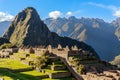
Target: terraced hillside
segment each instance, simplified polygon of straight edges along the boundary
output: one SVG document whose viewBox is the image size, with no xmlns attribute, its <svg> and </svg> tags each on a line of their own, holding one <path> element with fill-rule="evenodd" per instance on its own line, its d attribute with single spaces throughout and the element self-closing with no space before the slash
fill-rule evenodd
<svg viewBox="0 0 120 80">
<path fill-rule="evenodd" d="M 16 79 L 23 80 L 71 80 L 75 79 L 71 74 L 67 68 L 64 64 L 60 59 L 56 57 L 52 57 L 50 60 L 49 58 L 50 62 L 46 65 L 48 66 L 46 66 L 39 71 L 35 70 L 34 66 L 33 65 L 35 58 L 37 58 L 37 56 L 33 53 L 20 52 L 16 53 L 13 53 L 13 55 L 10 55 L 9 58 L 0 58 L 0 78 L 4 78 L 6 80 L 18 80 Z"/>
</svg>

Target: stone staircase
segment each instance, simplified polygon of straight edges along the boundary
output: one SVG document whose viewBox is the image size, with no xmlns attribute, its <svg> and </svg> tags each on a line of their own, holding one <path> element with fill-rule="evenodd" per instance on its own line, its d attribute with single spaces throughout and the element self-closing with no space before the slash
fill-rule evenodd
<svg viewBox="0 0 120 80">
<path fill-rule="evenodd" d="M 79 75 L 75 69 L 74 69 L 66 58 L 61 58 L 61 61 L 64 62 L 64 63 L 67 67 L 69 70 L 77 80 L 83 80 L 82 76 L 80 76 L 80 73 Z"/>
</svg>

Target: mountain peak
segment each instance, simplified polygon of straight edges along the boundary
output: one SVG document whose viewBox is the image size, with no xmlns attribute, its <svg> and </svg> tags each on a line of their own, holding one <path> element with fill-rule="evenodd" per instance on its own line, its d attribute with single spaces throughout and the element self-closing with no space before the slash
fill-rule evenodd
<svg viewBox="0 0 120 80">
<path fill-rule="evenodd" d="M 37 12 L 34 8 L 30 7 L 28 7 L 26 8 L 16 15 L 16 16 L 9 28 L 5 33 L 3 36 L 4 37 L 5 37 L 11 41 L 9 42 L 11 42 L 16 45 L 19 46 L 23 45 L 22 44 L 26 45 L 30 44 L 29 45 L 33 46 L 37 44 L 41 45 L 40 44 L 39 42 L 43 39 L 46 38 L 51 34 L 49 30 L 46 25 L 45 25 L 43 21 L 42 22 Z M 42 36 L 39 35 L 41 34 Z"/>
<path fill-rule="evenodd" d="M 18 14 L 15 18 L 18 18 L 19 21 L 21 18 L 22 22 L 25 18 L 26 20 L 26 16 L 28 19 L 32 17 L 35 18 L 39 19 L 38 18 L 40 19 L 38 14 L 35 8 L 31 7 L 28 7 L 26 8 L 19 13 Z"/>
<path fill-rule="evenodd" d="M 32 7 L 28 7 L 21 11 L 22 12 L 27 12 L 25 13 L 32 12 L 36 12 L 37 13 L 36 9 Z"/>
<path fill-rule="evenodd" d="M 75 16 L 71 16 L 67 19 L 72 20 L 76 19 L 76 17 Z"/>
<path fill-rule="evenodd" d="M 36 10 L 36 9 L 32 7 L 28 7 L 23 10 Z"/>
</svg>

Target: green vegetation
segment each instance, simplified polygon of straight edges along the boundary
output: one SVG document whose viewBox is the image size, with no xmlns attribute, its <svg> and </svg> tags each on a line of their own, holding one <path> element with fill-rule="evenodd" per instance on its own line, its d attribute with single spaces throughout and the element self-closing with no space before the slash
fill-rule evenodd
<svg viewBox="0 0 120 80">
<path fill-rule="evenodd" d="M 54 79 L 46 78 L 42 80 L 75 80 L 75 78 L 73 77 L 66 77 L 66 78 Z"/>
<path fill-rule="evenodd" d="M 55 70 L 57 71 L 49 69 L 45 69 L 44 68 L 45 72 L 49 73 L 53 73 L 64 72 L 68 72 L 68 70 Z"/>
<path fill-rule="evenodd" d="M 14 73 L 5 68 L 0 68 L 0 77 L 4 78 L 6 80 L 18 80 L 16 79 L 23 80 L 43 80 L 39 78 L 34 75 L 31 75 L 35 73 L 35 71 L 32 72 L 31 70 L 31 74 L 27 74 L 27 71 L 25 74 L 24 72 L 22 73 L 23 72 L 18 73 Z"/>
<path fill-rule="evenodd" d="M 80 74 L 85 74 L 86 70 L 85 72 L 85 66 L 80 64 L 81 65 L 77 66 L 77 72 Z"/>
<path fill-rule="evenodd" d="M 7 69 L 5 68 L 0 68 L 0 77 L 4 78 L 6 80 L 18 80 L 16 79 L 26 80 L 24 79 L 23 78 L 18 76 L 14 73 L 13 73 Z"/>
<path fill-rule="evenodd" d="M 30 75 L 34 76 L 38 76 L 47 75 L 45 73 L 39 72 L 34 70 L 32 71 L 21 72 L 19 73 Z"/>
<path fill-rule="evenodd" d="M 91 66 L 95 67 L 99 65 L 103 65 L 98 61 L 98 58 L 89 54 L 89 51 L 86 51 L 84 55 L 85 56 L 73 56 L 69 57 L 69 60 L 72 65 L 76 70 L 79 74 L 85 74 L 86 72 L 86 67 Z"/>
<path fill-rule="evenodd" d="M 0 46 L 0 50 L 3 49 L 10 48 L 14 48 L 17 47 L 10 43 L 4 43 L 4 44 Z"/>
<path fill-rule="evenodd" d="M 48 59 L 48 55 L 47 57 L 46 53 L 44 53 L 39 57 L 37 57 L 34 61 L 34 62 L 36 69 L 37 69 L 41 70 L 43 66 L 44 67 L 47 66 Z"/>
<path fill-rule="evenodd" d="M 47 76 L 48 78 L 48 75 L 44 73 L 35 71 L 34 69 L 33 71 L 29 71 L 17 73 L 17 75 L 21 76 L 30 80 L 42 80 L 39 78 L 43 78 Z"/>
<path fill-rule="evenodd" d="M 11 56 L 15 57 L 10 59 L 9 58 L 3 59 L 1 57 L 0 62 L 0 78 L 4 78 L 6 80 L 18 80 L 16 79 L 23 80 L 71 80 L 74 78 L 72 77 L 68 77 L 56 79 L 50 79 L 48 75 L 52 73 L 58 73 L 58 74 L 62 72 L 67 72 L 69 71 L 65 69 L 57 70 L 51 70 L 51 68 L 54 64 L 55 68 L 57 66 L 65 66 L 62 61 L 58 58 L 55 59 L 55 60 L 49 57 L 44 53 L 39 57 L 38 57 L 34 54 L 27 53 L 23 52 L 17 52 L 19 53 L 15 53 Z M 30 61 L 35 61 L 36 58 L 38 61 L 38 62 L 36 60 L 36 65 L 37 63 L 39 68 L 42 67 L 39 73 L 37 70 L 36 72 L 36 70 L 30 69 L 28 68 L 32 68 L 31 66 L 21 63 L 22 62 L 27 61 L 25 62 Z M 19 58 L 25 58 L 25 60 L 19 60 Z M 26 54 L 28 54 L 30 55 L 26 57 Z M 43 67 L 41 66 L 45 66 Z M 39 64 L 38 63 L 39 61 Z"/>
<path fill-rule="evenodd" d="M 7 68 L 11 70 L 13 70 L 23 69 L 32 68 L 30 66 L 23 64 L 21 64 L 21 62 L 17 60 L 7 59 L 0 59 L 0 68 Z"/>
</svg>

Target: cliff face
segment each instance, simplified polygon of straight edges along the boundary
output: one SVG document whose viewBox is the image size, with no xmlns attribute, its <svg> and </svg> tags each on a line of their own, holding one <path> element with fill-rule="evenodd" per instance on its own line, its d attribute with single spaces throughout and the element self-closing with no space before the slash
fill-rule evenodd
<svg viewBox="0 0 120 80">
<path fill-rule="evenodd" d="M 50 43 L 53 47 L 57 47 L 59 43 L 60 44 L 64 47 L 67 45 L 70 47 L 76 45 L 80 48 L 85 49 L 83 50 L 88 50 L 94 53 L 96 54 L 94 55 L 97 55 L 94 50 L 93 48 L 82 42 L 77 41 L 67 37 L 61 37 L 56 34 L 57 33 L 50 32 L 50 30 L 48 28 L 40 18 L 37 12 L 34 8 L 30 7 L 29 7 L 25 9 L 19 13 L 18 14 L 15 18 L 11 24 L 8 29 L 3 36 L 4 37 L 8 39 L 13 44 L 19 47 L 22 46 L 34 46 L 32 47 L 39 46 L 48 46 Z"/>
<path fill-rule="evenodd" d="M 120 68 L 120 55 L 117 56 L 113 59 L 114 60 L 110 62 L 111 64 L 116 65 Z"/>
</svg>

